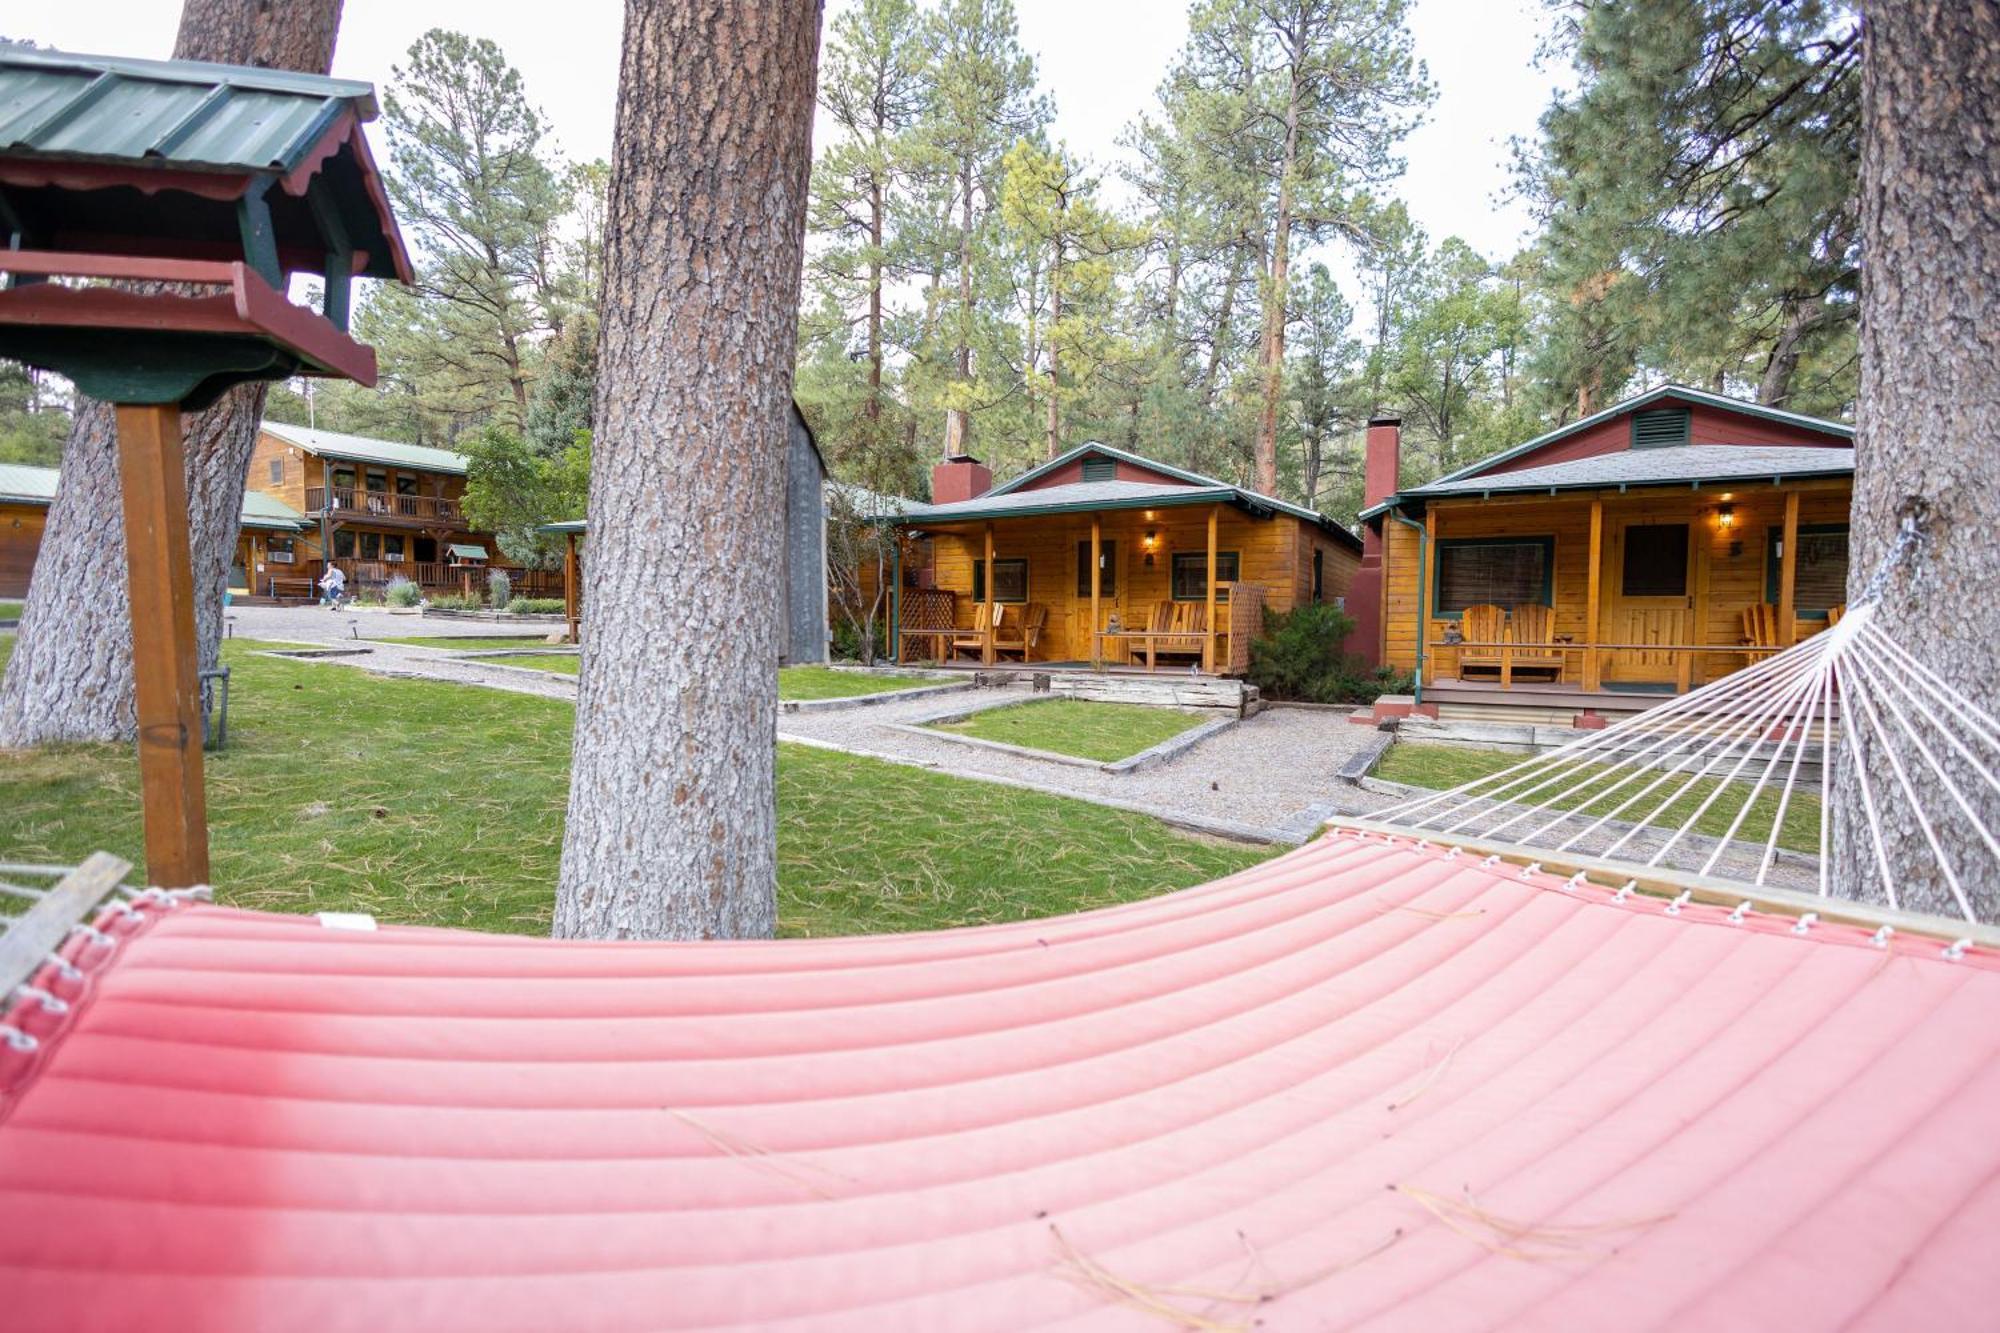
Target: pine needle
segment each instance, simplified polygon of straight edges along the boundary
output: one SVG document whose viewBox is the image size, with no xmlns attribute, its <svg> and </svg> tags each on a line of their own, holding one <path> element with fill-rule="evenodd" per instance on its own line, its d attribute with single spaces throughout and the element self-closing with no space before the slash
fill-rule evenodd
<svg viewBox="0 0 2000 1333">
<path fill-rule="evenodd" d="M 671 1108 L 662 1108 L 671 1116 L 690 1127 L 726 1154 L 752 1167 L 765 1170 L 825 1200 L 832 1200 L 835 1196 L 790 1167 L 789 1163 L 834 1179 L 852 1181 L 852 1178 L 802 1160 L 784 1158 L 768 1150 L 735 1137 L 684 1112 Z"/>
<path fill-rule="evenodd" d="M 1167 1298 L 1176 1295 L 1220 1303 L 1256 1305 L 1269 1298 L 1263 1294 L 1209 1293 L 1197 1289 L 1155 1288 L 1115 1274 L 1075 1247 L 1053 1222 L 1049 1228 L 1063 1254 L 1064 1264 L 1057 1269 L 1067 1278 L 1113 1299 L 1121 1305 L 1200 1333 L 1246 1333 L 1249 1324 L 1217 1321 L 1205 1314 L 1172 1304 Z"/>
<path fill-rule="evenodd" d="M 1497 1255 L 1532 1262 L 1569 1258 L 1589 1249 L 1587 1237 L 1648 1227 L 1674 1217 L 1671 1213 L 1645 1218 L 1572 1226 L 1520 1221 L 1489 1212 L 1469 1197 L 1459 1201 L 1410 1185 L 1394 1184 L 1389 1187 L 1420 1205 L 1448 1227 Z"/>
<path fill-rule="evenodd" d="M 1395 1111 L 1408 1106 L 1432 1088 L 1442 1076 L 1459 1050 L 1468 1039 L 1461 1036 L 1448 1048 L 1443 1057 L 1427 1069 L 1416 1086 L 1405 1095 L 1389 1103 L 1386 1110 Z"/>
</svg>

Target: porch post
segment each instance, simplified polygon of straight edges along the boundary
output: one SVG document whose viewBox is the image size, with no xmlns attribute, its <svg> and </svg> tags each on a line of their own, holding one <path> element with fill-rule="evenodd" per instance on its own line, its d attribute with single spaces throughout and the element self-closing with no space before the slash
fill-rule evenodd
<svg viewBox="0 0 2000 1333">
<path fill-rule="evenodd" d="M 994 529 L 992 522 L 988 521 L 984 527 L 984 550 L 986 625 L 982 647 L 982 663 L 990 667 L 995 661 L 995 643 L 994 618 L 996 595 L 996 583 Z"/>
<path fill-rule="evenodd" d="M 1428 623 L 1433 614 L 1432 593 L 1436 556 L 1436 504 L 1428 504 L 1425 511 L 1423 552 L 1420 568 L 1419 606 L 1420 610 L 1419 641 L 1420 648 L 1430 628 Z M 1419 684 L 1429 684 L 1435 680 L 1435 668 L 1429 656 L 1419 651 Z"/>
<path fill-rule="evenodd" d="M 118 405 L 115 411 L 127 563 L 147 883 L 166 889 L 206 884 L 210 877 L 193 586 L 180 405 Z"/>
<path fill-rule="evenodd" d="M 889 596 L 890 604 L 888 655 L 892 664 L 900 665 L 902 661 L 902 631 L 900 613 L 900 584 L 901 540 L 900 529 L 891 528 L 891 563 Z M 878 555 L 877 574 L 880 579 L 881 569 Z M 870 607 L 869 615 L 874 614 Z"/>
<path fill-rule="evenodd" d="M 1603 503 L 1601 498 L 1593 498 L 1590 510 L 1587 576 L 1586 626 L 1582 682 L 1585 691 L 1598 691 L 1601 685 L 1600 666 L 1597 645 L 1599 631 L 1603 518 Z"/>
<path fill-rule="evenodd" d="M 1211 505 L 1208 516 L 1206 548 L 1206 631 L 1203 642 L 1202 667 L 1204 674 L 1214 675 L 1216 638 L 1215 624 L 1218 533 L 1220 504 Z"/>
<path fill-rule="evenodd" d="M 577 549 L 577 536 L 575 532 L 566 533 L 566 545 L 564 561 L 564 602 L 569 641 L 574 644 L 580 643 Z"/>
<path fill-rule="evenodd" d="M 1793 490 L 1786 493 L 1782 535 L 1778 616 L 1778 641 L 1781 647 L 1791 647 L 1795 640 L 1795 588 L 1800 492 Z"/>
<path fill-rule="evenodd" d="M 1098 632 L 1101 626 L 1100 615 L 1101 581 L 1101 514 L 1093 512 L 1091 519 L 1091 533 L 1089 553 L 1090 588 L 1089 655 L 1094 668 L 1102 669 L 1103 661 L 1099 646 Z"/>
</svg>

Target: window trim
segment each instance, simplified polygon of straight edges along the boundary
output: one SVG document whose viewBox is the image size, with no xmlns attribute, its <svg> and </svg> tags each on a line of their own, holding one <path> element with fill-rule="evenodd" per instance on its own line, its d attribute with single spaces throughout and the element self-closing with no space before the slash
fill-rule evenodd
<svg viewBox="0 0 2000 1333">
<path fill-rule="evenodd" d="M 1435 539 L 1432 560 L 1429 612 L 1430 619 L 1462 620 L 1463 610 L 1441 610 L 1443 555 L 1448 550 L 1477 546 L 1539 546 L 1543 551 L 1543 577 L 1540 592 L 1540 605 L 1554 607 L 1555 539 L 1553 535 L 1521 537 L 1472 537 Z"/>
<path fill-rule="evenodd" d="M 268 484 L 275 485 L 283 485 L 285 478 L 285 460 L 281 455 L 269 459 L 267 468 Z"/>
<path fill-rule="evenodd" d="M 1198 551 L 1170 552 L 1168 571 L 1170 601 L 1182 603 L 1206 603 L 1207 593 L 1205 584 L 1207 552 L 1205 548 Z M 1204 586 L 1202 591 L 1192 596 L 1182 596 L 1175 592 L 1175 567 L 1181 560 L 1200 560 Z M 1218 549 L 1216 553 L 1217 565 L 1217 584 L 1241 582 L 1240 551 Z M 1225 559 L 1237 561 L 1235 576 L 1225 577 L 1222 565 Z M 1215 601 L 1224 605 L 1229 600 L 1227 589 L 1218 588 Z"/>
<path fill-rule="evenodd" d="M 1018 598 L 1008 598 L 995 595 L 992 600 L 998 605 L 1026 605 L 1031 599 L 1029 561 L 1024 557 L 997 558 L 993 561 L 996 574 L 1001 566 L 1020 565 L 1022 573 L 1022 595 Z M 985 574 L 985 561 L 982 557 L 973 559 L 973 600 L 976 605 L 986 603 Z"/>
<path fill-rule="evenodd" d="M 1101 554 L 1104 558 L 1103 575 L 1100 588 L 1100 597 L 1105 598 L 1117 597 L 1117 539 L 1104 537 L 1100 542 Z M 1089 557 L 1090 539 L 1084 538 L 1077 541 L 1077 598 L 1088 599 L 1092 593 L 1089 584 Z"/>
<path fill-rule="evenodd" d="M 1767 525 L 1764 548 L 1765 558 L 1764 599 L 1775 608 L 1780 599 L 1781 558 L 1776 548 L 1783 537 L 1783 524 Z M 1797 529 L 1798 536 L 1827 535 L 1834 533 L 1849 533 L 1851 563 L 1851 523 L 1821 523 L 1816 524 L 1800 524 Z M 1794 601 L 1794 618 L 1805 620 L 1827 620 L 1830 608 L 1808 608 Z"/>
</svg>

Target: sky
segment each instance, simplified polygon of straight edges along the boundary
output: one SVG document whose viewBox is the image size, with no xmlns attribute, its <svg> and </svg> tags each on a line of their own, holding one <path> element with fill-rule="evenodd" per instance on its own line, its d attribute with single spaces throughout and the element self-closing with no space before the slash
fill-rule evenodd
<svg viewBox="0 0 2000 1333">
<path fill-rule="evenodd" d="M 1509 183 L 1510 137 L 1531 135 L 1552 91 L 1551 72 L 1535 68 L 1534 52 L 1544 12 L 1541 0 L 1416 0 L 1411 19 L 1412 35 L 1439 94 L 1427 120 L 1404 143 L 1408 169 L 1395 191 L 1434 240 L 1456 233 L 1492 260 L 1507 259 L 1531 229 L 1526 209 L 1501 198 Z M 477 0 L 346 0 L 333 73 L 383 85 L 411 43 L 429 27 L 445 27 L 495 39 L 522 73 L 531 98 L 545 112 L 563 152 L 575 159 L 610 156 L 622 8 L 617 0 L 568 0 L 556 7 Z M 1186 33 L 1184 0 L 1016 0 L 1023 45 L 1037 56 L 1042 83 L 1057 103 L 1053 135 L 1102 168 L 1111 198 L 1122 128 L 1153 104 L 1155 90 Z M 160 58 L 170 54 L 179 8 L 172 0 L 68 0 L 19 8 L 0 19 L 0 35 L 81 52 Z M 1368 313 L 1339 254 L 1325 256 L 1363 318 Z M 828 21 L 851 0 L 829 0 Z"/>
</svg>

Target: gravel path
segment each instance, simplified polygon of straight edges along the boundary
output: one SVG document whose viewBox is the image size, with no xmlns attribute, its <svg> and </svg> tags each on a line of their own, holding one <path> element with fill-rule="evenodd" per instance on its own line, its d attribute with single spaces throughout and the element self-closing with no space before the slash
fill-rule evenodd
<svg viewBox="0 0 2000 1333">
<path fill-rule="evenodd" d="M 1304 841 L 1332 813 L 1364 813 L 1392 800 L 1336 781 L 1335 773 L 1376 734 L 1337 711 L 1271 709 L 1203 741 L 1184 754 L 1135 772 L 1118 774 L 961 745 L 895 729 L 975 707 L 1026 701 L 1032 697 L 1026 684 L 845 710 L 780 714 L 779 739 L 858 752 L 960 776 L 1040 790 L 1141 811 L 1220 834 L 1286 842 Z M 320 608 L 241 607 L 230 610 L 236 637 L 371 649 L 364 655 L 329 657 L 323 661 L 386 675 L 447 681 L 574 701 L 576 677 L 455 657 L 443 650 L 378 642 L 386 637 L 490 637 L 507 631 L 496 625 L 362 611 L 331 612 Z"/>
</svg>

